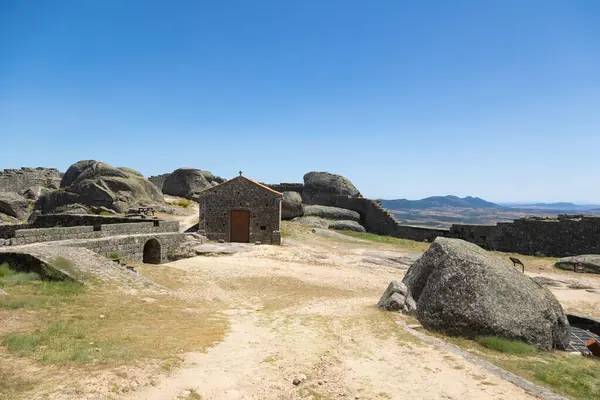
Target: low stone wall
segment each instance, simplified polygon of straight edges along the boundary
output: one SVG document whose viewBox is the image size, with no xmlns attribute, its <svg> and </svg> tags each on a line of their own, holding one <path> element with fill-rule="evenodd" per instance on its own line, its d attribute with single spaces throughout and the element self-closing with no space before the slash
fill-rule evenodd
<svg viewBox="0 0 600 400">
<path fill-rule="evenodd" d="M 179 233 L 179 223 L 176 221 L 168 221 L 154 220 L 154 221 L 130 223 L 109 224 L 105 225 L 87 226 L 43 228 L 31 228 L 15 230 L 13 236 L 9 239 L 1 239 L 0 245 L 21 245 L 57 241 L 88 239 L 94 239 L 106 237 L 129 235 L 144 234 Z"/>
<path fill-rule="evenodd" d="M 486 249 L 499 251 L 542 256 L 560 257 L 583 254 L 600 254 L 600 216 L 572 215 L 560 215 L 555 218 L 532 217 L 518 219 L 512 222 L 489 225 L 478 225 L 456 224 L 447 229 L 432 228 L 403 225 L 387 210 L 374 200 L 362 198 L 352 198 L 345 196 L 336 196 L 335 201 L 335 206 L 360 212 L 362 225 L 370 232 L 418 241 L 432 242 L 438 236 L 462 239 L 476 244 Z"/>
<path fill-rule="evenodd" d="M 81 227 L 64 227 L 52 228 L 24 229 L 15 231 L 15 238 L 11 241 L 12 245 L 20 245 L 44 242 L 77 239 L 88 239 L 102 237 L 102 231 L 95 231 L 93 226 L 83 226 Z"/>
<path fill-rule="evenodd" d="M 167 262 L 169 259 L 168 255 L 176 249 L 184 240 L 186 234 L 176 233 L 159 233 L 109 237 L 89 240 L 78 240 L 71 242 L 63 242 L 63 246 L 76 247 L 83 247 L 99 254 L 110 258 L 115 255 L 132 261 L 142 262 L 144 255 L 144 247 L 148 241 L 154 239 L 160 243 L 160 262 Z"/>
<path fill-rule="evenodd" d="M 25 229 L 31 227 L 31 225 L 27 224 L 22 224 L 18 225 L 0 225 L 0 239 L 9 239 L 14 237 L 15 236 L 15 232 L 20 229 Z"/>
<path fill-rule="evenodd" d="M 85 226 L 92 226 L 125 223 L 141 223 L 148 222 L 150 219 L 140 218 L 136 218 L 121 216 L 107 216 L 84 214 L 42 214 L 44 215 L 39 215 L 31 225 L 31 227 L 39 228 L 62 227 Z"/>
</svg>

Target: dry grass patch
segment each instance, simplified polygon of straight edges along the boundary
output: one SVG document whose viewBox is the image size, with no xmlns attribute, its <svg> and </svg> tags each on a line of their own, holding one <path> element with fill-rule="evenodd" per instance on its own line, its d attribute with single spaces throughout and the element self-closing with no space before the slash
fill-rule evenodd
<svg viewBox="0 0 600 400">
<path fill-rule="evenodd" d="M 170 289 L 175 290 L 182 289 L 190 284 L 190 279 L 189 275 L 194 272 L 186 271 L 173 267 L 162 265 L 150 265 L 132 261 L 127 264 L 134 267 L 138 273 L 151 280 Z"/>
<path fill-rule="evenodd" d="M 38 383 L 36 380 L 29 378 L 25 378 L 15 372 L 14 365 L 6 364 L 0 361 L 0 400 L 7 400 L 16 398 L 19 394 L 27 392 L 35 388 Z"/>
<path fill-rule="evenodd" d="M 198 312 L 192 314 L 184 311 L 190 304 L 167 296 L 155 296 L 157 301 L 150 303 L 142 301 L 136 296 L 111 292 L 99 293 L 95 292 L 79 296 L 75 302 L 57 307 L 45 315 L 41 315 L 43 322 L 39 328 L 32 331 L 10 333 L 3 338 L 3 343 L 11 354 L 21 357 L 30 357 L 42 363 L 55 364 L 95 364 L 116 365 L 133 362 L 145 358 L 161 359 L 171 357 L 184 352 L 203 350 L 222 339 L 227 329 L 227 323 L 217 310 L 210 307 L 198 308 L 198 304 L 194 305 Z"/>
<path fill-rule="evenodd" d="M 47 365 L 68 365 L 73 374 L 110 368 L 120 365 L 134 365 L 143 360 L 163 360 L 170 365 L 176 365 L 177 355 L 191 351 L 203 351 L 221 340 L 225 336 L 229 323 L 219 307 L 211 303 L 188 302 L 166 294 L 154 294 L 134 295 L 112 290 L 107 285 L 88 288 L 74 282 L 52 282 L 24 279 L 15 280 L 14 274 L 4 270 L 0 285 L 10 283 L 10 295 L 0 298 L 0 316 L 3 322 L 0 332 L 0 350 L 7 353 L 3 360 L 15 360 L 20 358 L 34 366 Z M 7 366 L 15 363 L 0 363 L 0 394 L 10 393 L 8 398 L 18 398 L 17 394 L 28 391 L 33 384 L 11 373 Z M 193 314 L 188 311 L 191 306 L 194 310 Z"/>
<path fill-rule="evenodd" d="M 410 240 L 375 234 L 373 233 L 366 233 L 341 230 L 337 230 L 338 233 L 375 243 L 393 246 L 395 249 L 414 252 L 424 252 L 430 247 L 430 243 L 414 241 Z"/>
<path fill-rule="evenodd" d="M 485 341 L 485 346 L 473 340 L 445 336 L 436 333 L 428 332 L 462 348 L 504 369 L 531 381 L 546 387 L 557 393 L 579 400 L 590 400 L 600 398 L 600 361 L 559 351 L 533 351 L 528 347 L 519 347 L 516 354 L 510 354 L 514 349 L 513 343 L 507 345 L 508 341 L 499 344 L 495 339 L 490 347 L 490 341 Z"/>
</svg>

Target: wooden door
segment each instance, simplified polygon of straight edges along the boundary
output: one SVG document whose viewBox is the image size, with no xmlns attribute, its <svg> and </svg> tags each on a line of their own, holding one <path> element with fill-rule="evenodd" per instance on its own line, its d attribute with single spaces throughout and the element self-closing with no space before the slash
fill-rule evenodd
<svg viewBox="0 0 600 400">
<path fill-rule="evenodd" d="M 249 211 L 243 210 L 231 210 L 231 225 L 230 242 L 236 242 L 249 243 L 249 237 L 250 215 Z"/>
</svg>

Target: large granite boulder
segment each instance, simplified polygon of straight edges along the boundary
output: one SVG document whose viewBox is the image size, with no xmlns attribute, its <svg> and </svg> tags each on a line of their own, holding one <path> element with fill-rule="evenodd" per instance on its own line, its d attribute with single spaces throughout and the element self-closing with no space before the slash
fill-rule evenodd
<svg viewBox="0 0 600 400">
<path fill-rule="evenodd" d="M 482 335 L 491 335 L 524 341 L 543 349 L 559 348 L 563 349 L 568 345 L 570 328 L 567 318 L 559 302 L 551 292 L 500 258 L 475 245 L 459 239 L 437 238 L 430 247 L 408 270 L 402 282 L 406 285 L 409 294 L 416 302 L 416 316 L 425 328 L 443 332 L 447 334 L 471 337 Z"/>
<path fill-rule="evenodd" d="M 329 206 L 315 205 L 304 205 L 304 216 L 313 216 L 326 219 L 335 220 L 341 220 L 360 221 L 360 214 L 354 211 L 336 207 Z"/>
<path fill-rule="evenodd" d="M 27 199 L 17 193 L 11 192 L 0 192 L 0 213 L 2 213 L 19 220 L 22 220 L 27 218 L 29 214 L 29 204 Z"/>
<path fill-rule="evenodd" d="M 72 165 L 66 172 L 61 180 L 60 189 L 41 196 L 36 203 L 35 207 L 45 213 L 59 212 L 61 210 L 78 208 L 69 205 L 76 204 L 82 205 L 81 209 L 87 208 L 96 209 L 106 208 L 118 212 L 125 212 L 128 208 L 143 205 L 154 205 L 163 203 L 163 197 L 161 192 L 138 172 L 128 168 L 116 168 L 104 163 L 92 160 L 83 160 Z"/>
<path fill-rule="evenodd" d="M 302 199 L 299 193 L 291 191 L 283 191 L 282 210 L 282 219 L 287 220 L 302 216 L 304 213 L 304 207 L 302 203 Z"/>
<path fill-rule="evenodd" d="M 214 177 L 210 172 L 197 169 L 187 168 L 181 168 L 172 172 L 166 179 L 163 184 L 162 189 L 163 193 L 166 194 L 188 198 L 192 198 L 195 193 L 213 186 L 210 180 L 211 176 L 214 182 Z"/>
<path fill-rule="evenodd" d="M 554 265 L 558 268 L 572 271 L 576 269 L 582 268 L 584 272 L 600 274 L 600 255 L 593 255 L 581 255 L 562 258 L 557 261 Z"/>
<path fill-rule="evenodd" d="M 360 193 L 352 183 L 346 178 L 340 175 L 333 174 L 326 172 L 308 172 L 304 177 L 304 185 L 302 193 L 303 203 L 308 204 L 317 204 L 330 206 L 335 205 L 335 197 L 339 195 L 345 195 L 353 197 L 361 197 Z"/>
<path fill-rule="evenodd" d="M 346 220 L 339 220 L 337 221 L 329 221 L 329 229 L 342 230 L 346 230 L 358 232 L 366 232 L 365 228 L 357 222 L 356 221 Z"/>
</svg>

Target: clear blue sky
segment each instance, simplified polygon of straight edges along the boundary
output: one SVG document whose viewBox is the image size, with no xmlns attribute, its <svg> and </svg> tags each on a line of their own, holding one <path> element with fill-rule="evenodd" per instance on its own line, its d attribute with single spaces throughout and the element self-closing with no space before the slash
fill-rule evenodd
<svg viewBox="0 0 600 400">
<path fill-rule="evenodd" d="M 240 1 L 0 0 L 0 169 L 27 166 L 52 166 L 63 170 L 79 159 L 95 159 L 154 175 L 184 166 L 205 169 L 228 178 L 241 169 L 250 177 L 267 182 L 300 181 L 307 170 L 323 170 L 347 175 L 367 197 L 414 198 L 447 194 L 479 196 L 492 201 L 600 201 L 600 2 L 591 0 L 405 1 L 304 0 Z"/>
</svg>

